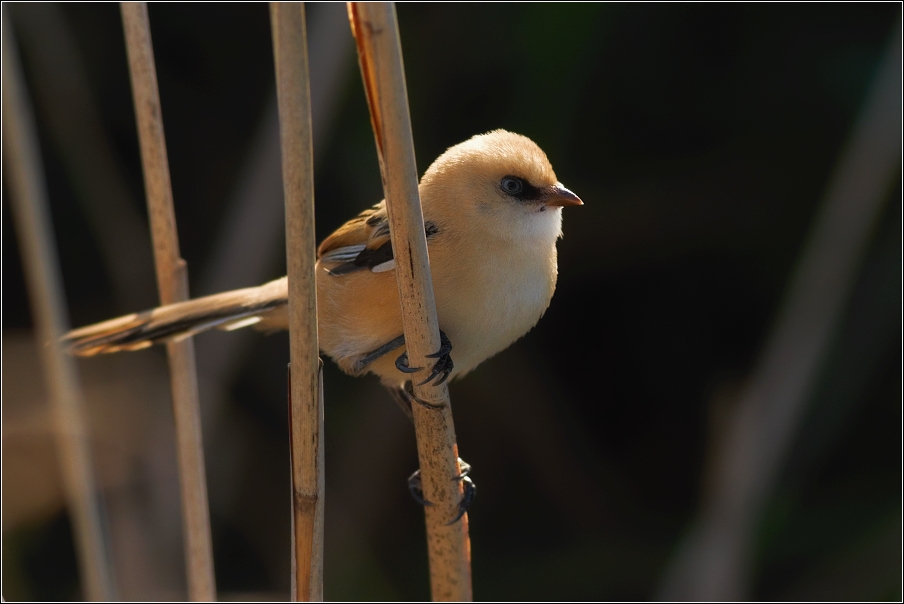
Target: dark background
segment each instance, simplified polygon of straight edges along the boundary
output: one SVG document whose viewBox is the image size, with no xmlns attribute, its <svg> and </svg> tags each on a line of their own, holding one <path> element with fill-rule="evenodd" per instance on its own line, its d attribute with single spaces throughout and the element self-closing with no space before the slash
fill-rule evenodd
<svg viewBox="0 0 904 604">
<path fill-rule="evenodd" d="M 737 391 L 757 357 L 834 167 L 886 46 L 901 20 L 900 4 L 568 4 L 400 4 L 398 8 L 419 170 L 449 146 L 496 127 L 528 135 L 546 151 L 561 181 L 584 199 L 585 207 L 565 210 L 557 292 L 547 313 L 531 333 L 451 388 L 459 446 L 479 490 L 470 514 L 475 598 L 483 600 L 606 600 L 655 598 L 671 558 L 697 513 L 717 402 Z M 853 294 L 825 356 L 807 411 L 757 525 L 749 596 L 754 599 L 901 599 L 901 192 L 899 175 L 875 226 Z M 274 89 L 268 6 L 179 4 L 149 6 L 181 247 L 193 279 L 209 266 L 225 210 Z M 422 513 L 406 492 L 405 479 L 417 464 L 412 430 L 374 379 L 350 379 L 326 362 L 326 599 L 420 600 L 429 597 Z M 285 377 L 287 336 L 252 336 L 216 392 L 202 383 L 206 446 L 217 581 L 222 597 L 288 597 L 289 505 Z M 37 64 L 23 29 L 19 35 L 24 68 L 35 102 L 47 182 L 72 324 L 78 326 L 155 305 L 154 287 L 124 295 L 110 271 L 47 107 L 60 100 L 41 96 Z M 85 80 L 100 116 L 99 136 L 108 142 L 130 198 L 121 200 L 126 212 L 145 222 L 142 179 L 119 9 L 115 3 L 59 7 L 84 66 Z M 330 121 L 317 122 L 317 232 L 320 239 L 382 195 L 374 144 L 355 58 L 348 53 Z M 19 521 L 4 508 L 3 591 L 5 599 L 79 598 L 69 521 L 58 497 L 38 510 Z M 32 326 L 4 184 L 3 229 L 4 404 L 15 396 L 6 382 L 14 358 L 6 345 Z M 133 455 L 137 461 L 112 478 L 99 458 L 99 477 L 112 511 L 154 500 L 148 450 L 171 462 L 171 435 Z M 179 539 L 142 563 L 182 565 Z M 120 597 L 141 599 L 159 593 L 130 581 L 123 570 Z M 184 577 L 160 571 L 160 593 L 184 594 Z M 88 380 L 114 379 L 93 359 L 81 362 Z M 148 250 L 134 250 L 135 272 L 152 277 Z M 29 486 L 14 483 L 4 464 L 4 502 Z M 161 364 L 161 350 L 130 354 L 135 363 Z M 285 260 L 276 257 L 259 282 L 285 274 Z M 199 336 L 199 357 L 205 349 L 237 334 Z M 169 414 L 165 385 L 151 413 Z M 179 517 L 156 514 L 154 522 L 179 528 Z M 308 14 L 312 27 L 324 6 L 312 6 Z M 880 321 L 867 335 L 863 317 Z M 4 430 L 15 423 L 4 410 Z"/>
</svg>

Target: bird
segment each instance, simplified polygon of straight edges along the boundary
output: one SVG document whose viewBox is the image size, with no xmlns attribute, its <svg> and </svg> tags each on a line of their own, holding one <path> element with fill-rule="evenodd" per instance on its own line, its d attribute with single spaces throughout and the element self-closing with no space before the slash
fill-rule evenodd
<svg viewBox="0 0 904 604">
<path fill-rule="evenodd" d="M 584 205 L 581 199 L 559 182 L 544 151 L 528 137 L 497 128 L 450 147 L 433 162 L 420 180 L 419 187 L 442 344 L 428 381 L 437 384 L 466 375 L 486 359 L 502 351 L 533 328 L 550 305 L 557 279 L 557 241 L 562 235 L 562 207 Z M 411 409 L 410 373 L 421 369 L 408 367 L 385 199 L 342 225 L 319 245 L 315 264 L 319 347 L 345 372 L 355 376 L 373 373 Z M 86 356 L 146 348 L 153 344 L 180 340 L 212 328 L 231 330 L 251 325 L 266 332 L 288 328 L 288 292 L 286 276 L 265 284 L 176 303 L 73 330 L 63 337 L 62 343 L 71 355 Z"/>
</svg>

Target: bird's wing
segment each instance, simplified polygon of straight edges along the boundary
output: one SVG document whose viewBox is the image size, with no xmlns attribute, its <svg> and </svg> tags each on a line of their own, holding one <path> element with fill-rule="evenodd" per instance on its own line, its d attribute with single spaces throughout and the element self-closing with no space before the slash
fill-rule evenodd
<svg viewBox="0 0 904 604">
<path fill-rule="evenodd" d="M 318 249 L 318 257 L 331 275 L 337 276 L 363 270 L 374 272 L 382 272 L 392 270 L 395 265 L 385 201 L 383 201 L 346 223 L 321 243 Z M 425 231 L 429 239 L 439 231 L 432 222 L 426 221 Z"/>
</svg>

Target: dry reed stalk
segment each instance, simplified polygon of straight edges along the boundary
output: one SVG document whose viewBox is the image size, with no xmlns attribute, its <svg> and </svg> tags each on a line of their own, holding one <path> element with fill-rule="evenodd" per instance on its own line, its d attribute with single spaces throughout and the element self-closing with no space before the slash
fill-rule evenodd
<svg viewBox="0 0 904 604">
<path fill-rule="evenodd" d="M 394 3 L 353 3 L 349 4 L 349 16 L 356 42 L 382 173 L 398 283 L 406 345 L 411 366 L 429 368 L 433 363 L 426 357 L 441 347 L 420 199 L 403 63 Z M 453 479 L 460 475 L 457 447 L 447 385 L 414 387 L 415 396 L 438 408 L 434 409 L 412 404 L 424 498 L 434 504 L 425 507 L 432 597 L 434 601 L 470 601 L 472 597 L 468 519 L 465 514 L 459 522 L 446 524 L 458 514 L 458 504 L 464 494 L 462 481 Z M 426 370 L 413 376 L 413 384 L 422 381 L 430 371 Z"/>
<path fill-rule="evenodd" d="M 714 601 L 746 599 L 751 581 L 756 523 L 801 422 L 819 370 L 856 281 L 863 256 L 876 221 L 901 171 L 901 105 L 902 31 L 899 27 L 890 41 L 844 149 L 839 159 L 784 295 L 783 303 L 752 371 L 713 449 L 713 462 L 699 520 L 676 555 L 659 596 L 664 600 Z"/>
<path fill-rule="evenodd" d="M 11 29 L 4 8 L 2 39 L 3 141 L 11 195 L 11 205 L 17 228 L 31 305 L 56 425 L 55 434 L 66 496 L 73 528 L 78 563 L 85 599 L 92 601 L 116 600 L 96 493 L 97 489 L 91 464 L 81 386 L 74 359 L 65 354 L 59 344 L 59 338 L 69 330 L 62 283 L 49 213 L 35 126 Z"/>
<path fill-rule="evenodd" d="M 39 101 L 35 106 L 39 118 L 47 124 L 46 132 L 61 156 L 63 166 L 98 248 L 119 305 L 126 308 L 136 308 L 145 305 L 153 291 L 150 238 L 139 212 L 133 202 L 133 194 L 123 176 L 102 123 L 100 110 L 95 101 L 79 48 L 62 9 L 57 3 L 18 3 L 10 7 L 23 50 L 30 59 L 32 67 L 34 94 Z"/>
<path fill-rule="evenodd" d="M 270 6 L 279 113 L 283 179 L 285 196 L 290 342 L 289 406 L 293 520 L 293 599 L 300 601 L 322 601 L 324 475 L 322 391 L 318 342 L 315 273 L 316 248 L 314 222 L 313 153 L 305 17 L 303 4 L 273 2 Z"/>
<path fill-rule="evenodd" d="M 188 300 L 188 280 L 186 263 L 180 256 L 160 104 L 146 3 L 123 3 L 121 9 L 128 56 L 153 244 L 158 287 L 162 305 Z M 213 601 L 216 597 L 206 481 L 203 455 L 197 379 L 193 341 L 189 339 L 167 344 L 175 422 L 182 504 L 189 599 L 196 601 Z"/>
</svg>

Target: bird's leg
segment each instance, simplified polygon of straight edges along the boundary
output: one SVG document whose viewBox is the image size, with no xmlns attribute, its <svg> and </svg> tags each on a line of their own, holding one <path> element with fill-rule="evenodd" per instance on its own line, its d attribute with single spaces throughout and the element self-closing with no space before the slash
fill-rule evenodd
<svg viewBox="0 0 904 604">
<path fill-rule="evenodd" d="M 458 462 L 462 472 L 458 475 L 453 477 L 452 480 L 462 482 L 464 486 L 464 491 L 463 496 L 458 505 L 458 512 L 454 518 L 447 523 L 447 526 L 453 524 L 462 518 L 469 508 L 476 494 L 476 486 L 468 476 L 471 470 L 471 466 L 459 458 Z M 408 479 L 408 487 L 414 499 L 420 504 L 426 506 L 433 506 L 434 504 L 426 500 L 423 494 L 420 470 L 416 470 Z"/>
<path fill-rule="evenodd" d="M 387 386 L 387 389 L 395 402 L 406 416 L 413 423 L 412 407 L 411 398 L 405 390 L 404 387 L 391 387 Z"/>
<path fill-rule="evenodd" d="M 433 385 L 442 384 L 448 377 L 454 367 L 453 363 L 449 354 L 452 349 L 452 345 L 446 334 L 440 329 L 441 347 L 437 352 L 426 357 L 438 359 L 434 366 L 431 375 L 420 386 L 430 381 L 438 375 L 442 375 L 441 379 Z M 440 409 L 443 405 L 433 405 L 414 396 L 412 384 L 409 380 L 403 387 L 395 388 L 389 387 L 392 397 L 409 419 L 413 421 L 411 406 L 413 401 L 429 409 Z M 404 335 L 401 335 L 374 350 L 363 355 L 354 363 L 353 368 L 355 372 L 360 372 L 376 360 L 388 353 L 404 345 L 405 341 Z M 403 352 L 395 361 L 396 367 L 404 373 L 413 373 L 423 368 L 409 368 L 407 352 Z"/>
<path fill-rule="evenodd" d="M 409 380 L 403 386 L 395 387 L 387 386 L 387 389 L 394 401 L 406 416 L 413 424 L 412 403 L 416 403 L 426 408 L 433 410 L 443 409 L 444 405 L 435 405 L 418 398 L 414 395 L 412 384 Z"/>
<path fill-rule="evenodd" d="M 418 385 L 424 385 L 441 376 L 433 385 L 437 386 L 445 382 L 453 369 L 454 365 L 450 355 L 452 348 L 451 342 L 444 332 L 440 329 L 441 347 L 437 352 L 425 356 L 437 359 L 429 377 Z M 413 421 L 412 406 L 413 402 L 432 410 L 442 409 L 445 405 L 436 405 L 420 399 L 414 394 L 412 382 L 407 380 L 402 387 L 389 389 L 393 398 L 409 419 Z M 468 510 L 476 494 L 476 486 L 468 476 L 471 470 L 471 466 L 459 458 L 458 462 L 462 472 L 451 479 L 463 482 L 464 492 L 462 498 L 458 505 L 458 513 L 447 525 L 453 524 L 461 519 Z M 421 505 L 430 506 L 435 505 L 424 498 L 420 470 L 416 470 L 408 479 L 408 487 L 414 499 Z M 396 360 L 396 368 L 405 373 L 414 373 L 424 368 L 410 368 L 406 350 Z"/>
<path fill-rule="evenodd" d="M 446 381 L 454 368 L 454 364 L 450 355 L 452 348 L 451 342 L 444 332 L 440 329 L 441 346 L 439 350 L 432 354 L 426 355 L 427 358 L 433 358 L 437 359 L 433 366 L 431 374 L 422 382 L 416 385 L 420 386 L 428 383 L 438 376 L 442 376 L 432 385 L 437 386 Z M 397 359 L 395 364 L 398 370 L 404 373 L 414 373 L 423 369 L 419 367 L 415 368 L 410 367 L 407 352 L 401 354 Z"/>
<path fill-rule="evenodd" d="M 413 393 L 412 381 L 407 381 L 403 386 L 392 390 L 394 399 L 398 402 L 409 417 L 413 422 L 413 417 L 411 414 L 411 406 L 413 402 L 418 404 L 428 409 L 435 410 L 441 409 L 445 406 L 444 404 L 438 405 L 430 403 L 419 398 Z"/>
<path fill-rule="evenodd" d="M 382 345 L 376 349 L 361 356 L 354 364 L 354 369 L 355 373 L 360 372 L 373 362 L 388 353 L 404 345 L 405 341 L 404 334 Z"/>
<path fill-rule="evenodd" d="M 453 477 L 453 480 L 463 481 L 464 489 L 464 494 L 458 505 L 459 513 L 448 524 L 450 525 L 458 521 L 468 510 L 476 494 L 476 486 L 468 476 L 471 470 L 471 466 L 460 458 L 458 460 L 461 472 L 458 476 Z M 413 422 L 412 401 L 435 410 L 438 407 L 417 398 L 413 395 L 411 382 L 406 382 L 403 387 L 389 389 L 392 397 L 409 419 Z M 408 478 L 408 487 L 414 499 L 421 505 L 430 506 L 435 505 L 423 497 L 422 483 L 419 469 Z"/>
</svg>

